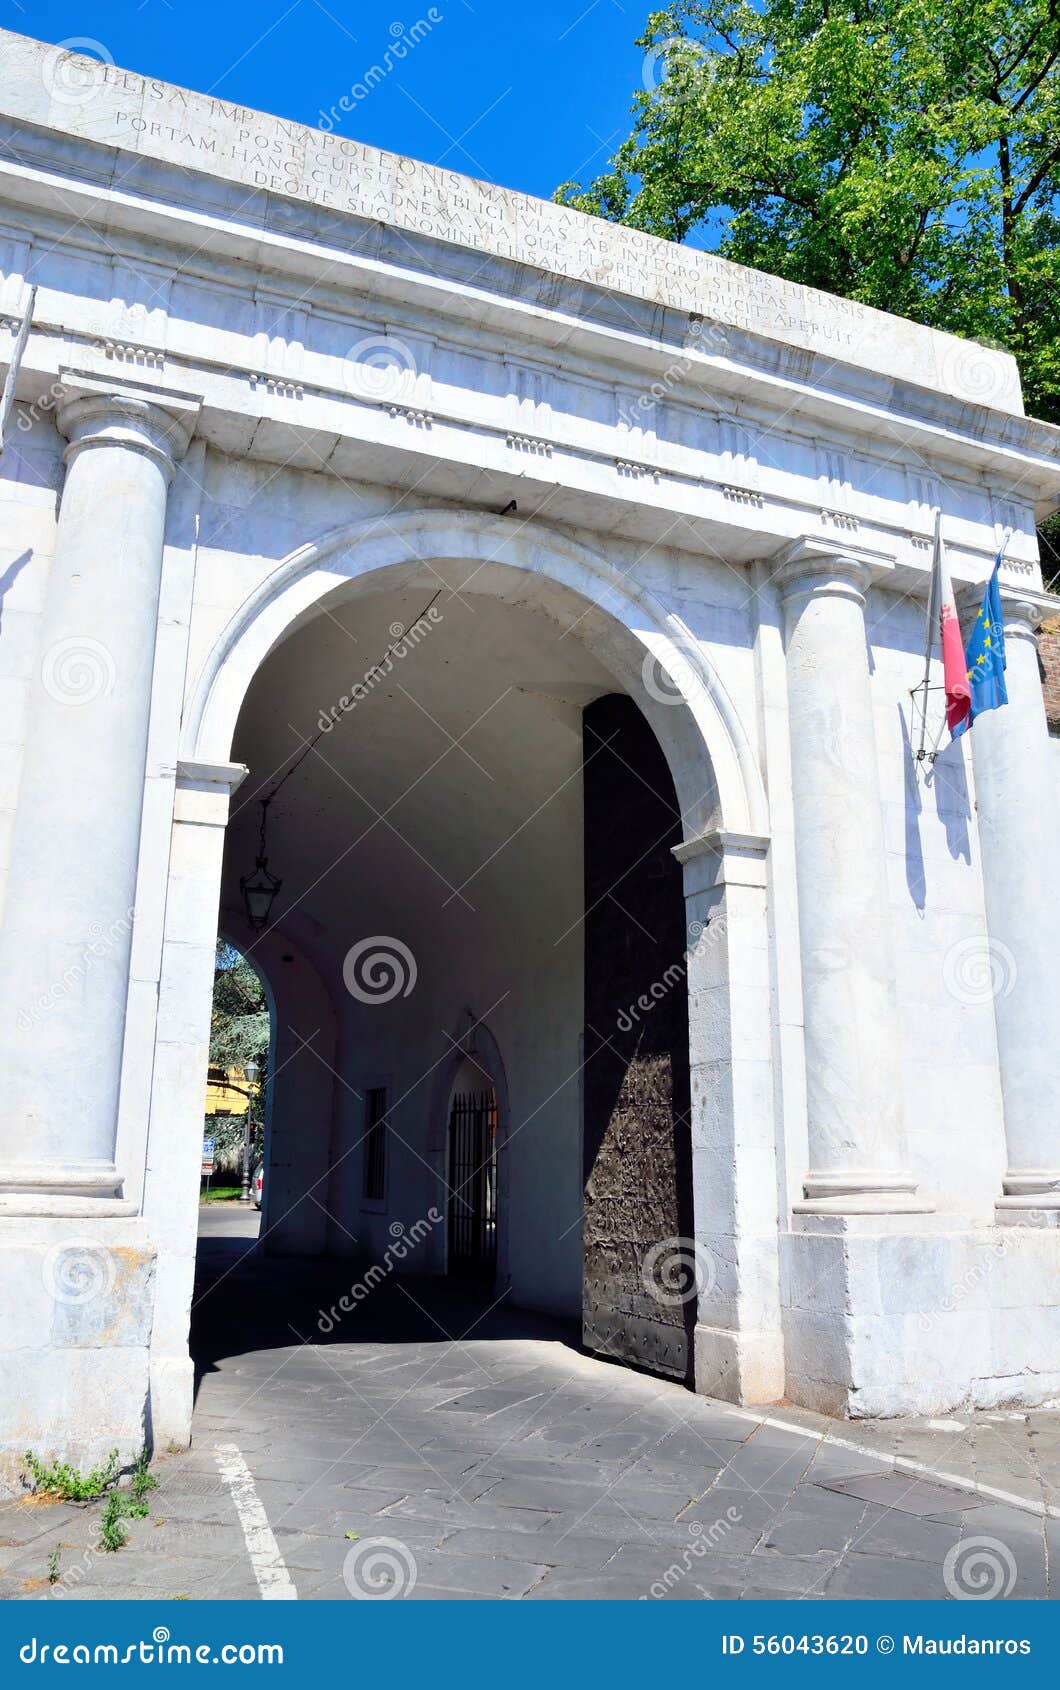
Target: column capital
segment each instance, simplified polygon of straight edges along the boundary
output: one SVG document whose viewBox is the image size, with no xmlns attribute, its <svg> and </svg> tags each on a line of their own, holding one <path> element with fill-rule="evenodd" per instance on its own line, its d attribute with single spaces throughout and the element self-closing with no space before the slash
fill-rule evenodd
<svg viewBox="0 0 1060 1690">
<path fill-rule="evenodd" d="M 69 442 L 64 457 L 68 465 L 82 450 L 116 445 L 152 457 L 162 469 L 167 481 L 172 477 L 174 466 L 187 450 L 201 411 L 201 399 L 169 390 L 131 384 L 110 376 L 102 377 L 76 370 L 60 369 L 59 378 L 60 395 L 56 410 L 56 425 Z"/>
<path fill-rule="evenodd" d="M 768 835 L 719 830 L 713 830 L 672 847 L 672 854 L 685 870 L 685 897 L 716 887 L 740 885 L 762 888 L 766 887 L 766 859 L 770 842 Z"/>
<path fill-rule="evenodd" d="M 1060 601 L 1057 597 L 999 577 L 1003 621 L 1006 637 L 1026 638 L 1036 645 L 1038 628 L 1046 618 L 1060 610 Z M 963 626 L 969 626 L 980 610 L 986 585 L 986 581 L 960 587 L 956 595 L 958 612 Z"/>
<path fill-rule="evenodd" d="M 174 821 L 206 825 L 224 826 L 228 819 L 230 797 L 250 771 L 243 763 L 211 763 L 180 758 L 176 765 L 176 784 L 174 810 Z"/>
<path fill-rule="evenodd" d="M 773 558 L 773 578 L 785 603 L 800 597 L 837 595 L 862 603 L 874 571 L 887 564 L 887 560 L 874 554 L 821 537 L 802 537 L 785 545 Z"/>
</svg>

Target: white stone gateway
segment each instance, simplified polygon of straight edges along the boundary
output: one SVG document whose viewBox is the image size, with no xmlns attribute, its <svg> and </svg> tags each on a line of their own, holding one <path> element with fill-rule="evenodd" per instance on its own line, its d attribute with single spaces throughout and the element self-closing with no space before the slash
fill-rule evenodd
<svg viewBox="0 0 1060 1690">
<path fill-rule="evenodd" d="M 0 1270 L 3 1274 L 0 1439 L 11 1478 L 26 1447 L 76 1460 L 189 1441 L 192 1389 L 188 1342 L 215 935 L 219 926 L 260 965 L 274 1013 L 263 1249 L 353 1255 L 389 1271 L 443 1272 L 453 1259 L 449 1111 L 454 1089 L 488 1086 L 497 1108 L 497 1287 L 515 1302 L 569 1316 L 581 1310 L 583 1015 L 582 709 L 622 693 L 644 712 L 673 779 L 675 832 L 656 874 L 683 873 L 689 949 L 616 1023 L 649 1049 L 656 1004 L 676 989 L 688 1003 L 690 1237 L 656 1241 L 695 1261 L 694 1384 L 707 1394 L 865 1416 L 1060 1398 L 1060 901 L 1055 894 L 1057 815 L 1033 632 L 1045 610 L 1034 523 L 1060 501 L 1060 431 L 1025 417 L 1009 356 L 544 203 L 3 33 L 0 83 L 0 359 L 9 362 L 32 285 L 37 296 L 0 469 L 2 932 L 0 936 Z M 939 506 L 954 577 L 975 603 L 1002 538 L 1010 701 L 927 769 L 912 758 L 934 509 Z M 246 927 L 238 887 L 257 854 L 259 803 L 306 753 L 269 808 L 268 857 L 284 884 L 265 932 Z M 367 1097 L 386 1097 L 386 1157 L 368 1169 L 364 1145 Z M 357 975 L 373 942 L 397 973 Z M 644 926 L 614 887 L 613 922 Z"/>
</svg>

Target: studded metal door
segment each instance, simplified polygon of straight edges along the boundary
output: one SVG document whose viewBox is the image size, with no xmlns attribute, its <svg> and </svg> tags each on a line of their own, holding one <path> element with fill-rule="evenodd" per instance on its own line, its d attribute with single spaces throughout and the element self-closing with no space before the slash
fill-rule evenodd
<svg viewBox="0 0 1060 1690">
<path fill-rule="evenodd" d="M 454 1276 L 492 1282 L 496 1271 L 497 1247 L 497 1189 L 496 1164 L 497 1106 L 493 1091 L 457 1094 L 452 1101 L 449 1125 L 449 1162 L 448 1271 Z"/>
<path fill-rule="evenodd" d="M 695 1316 L 685 915 L 682 874 L 671 848 L 683 838 L 679 810 L 669 769 L 649 725 L 629 697 L 614 695 L 597 700 L 584 713 L 585 923 L 583 1338 L 589 1349 L 681 1379 L 691 1379 Z"/>
</svg>

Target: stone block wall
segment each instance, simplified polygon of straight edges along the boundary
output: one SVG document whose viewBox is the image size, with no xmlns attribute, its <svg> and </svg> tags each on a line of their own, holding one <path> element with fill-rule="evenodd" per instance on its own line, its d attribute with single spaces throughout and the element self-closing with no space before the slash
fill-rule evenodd
<svg viewBox="0 0 1060 1690">
<path fill-rule="evenodd" d="M 1043 673 L 1043 689 L 1046 713 L 1049 729 L 1052 734 L 1060 734 L 1060 615 L 1046 620 L 1042 625 L 1039 637 L 1039 652 Z"/>
</svg>

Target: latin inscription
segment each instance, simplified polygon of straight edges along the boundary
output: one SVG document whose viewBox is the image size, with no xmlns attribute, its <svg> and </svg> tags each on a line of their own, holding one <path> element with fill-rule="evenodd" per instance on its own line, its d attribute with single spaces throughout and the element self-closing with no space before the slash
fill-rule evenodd
<svg viewBox="0 0 1060 1690">
<path fill-rule="evenodd" d="M 115 105 L 115 140 L 138 151 L 242 182 L 266 192 L 460 245 L 637 296 L 663 299 L 669 305 L 740 328 L 804 339 L 839 352 L 855 350 L 873 313 L 857 303 L 819 296 L 796 285 L 729 265 L 716 257 L 578 214 L 558 205 L 362 145 L 357 142 L 131 75 L 110 66 L 98 67 Z"/>
</svg>

